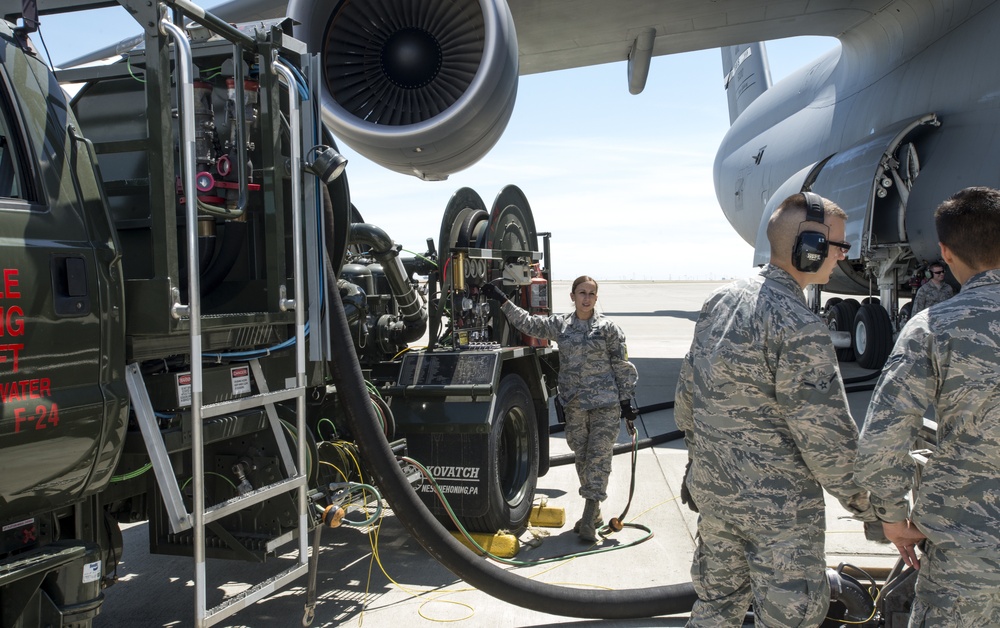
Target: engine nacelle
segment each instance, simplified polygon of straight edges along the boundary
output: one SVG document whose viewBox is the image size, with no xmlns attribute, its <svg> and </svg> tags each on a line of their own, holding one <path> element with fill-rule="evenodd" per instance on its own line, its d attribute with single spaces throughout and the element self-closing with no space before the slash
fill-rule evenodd
<svg viewBox="0 0 1000 628">
<path fill-rule="evenodd" d="M 374 3 L 361 0 L 291 0 L 286 13 L 298 22 L 294 35 L 321 54 L 324 66 L 322 104 L 324 120 L 338 138 L 362 155 L 391 170 L 429 180 L 440 180 L 477 162 L 496 144 L 507 125 L 515 102 L 518 72 L 518 50 L 513 20 L 505 0 L 386 0 Z"/>
</svg>

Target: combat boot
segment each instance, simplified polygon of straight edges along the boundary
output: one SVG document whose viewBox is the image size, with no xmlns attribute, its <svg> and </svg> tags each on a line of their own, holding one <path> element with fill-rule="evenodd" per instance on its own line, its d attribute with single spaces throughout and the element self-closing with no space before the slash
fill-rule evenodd
<svg viewBox="0 0 1000 628">
<path fill-rule="evenodd" d="M 595 519 L 598 515 L 599 504 L 598 500 L 586 499 L 585 507 L 578 532 L 581 539 L 586 542 L 596 542 L 598 539 L 596 531 Z"/>
<path fill-rule="evenodd" d="M 599 501 L 594 515 L 593 522 L 595 528 L 600 528 L 603 524 L 603 522 Z M 579 533 L 582 524 L 584 520 L 581 515 L 581 518 L 575 522 L 572 532 Z"/>
</svg>

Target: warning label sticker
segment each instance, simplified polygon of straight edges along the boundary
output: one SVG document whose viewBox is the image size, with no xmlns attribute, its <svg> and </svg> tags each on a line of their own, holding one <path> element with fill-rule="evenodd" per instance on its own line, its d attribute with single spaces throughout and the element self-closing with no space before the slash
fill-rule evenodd
<svg viewBox="0 0 1000 628">
<path fill-rule="evenodd" d="M 192 377 L 190 373 L 180 373 L 176 375 L 176 385 L 178 405 L 182 407 L 191 405 L 192 399 Z"/>
<path fill-rule="evenodd" d="M 252 392 L 250 380 L 249 367 L 245 366 L 231 368 L 232 395 L 250 394 Z"/>
</svg>

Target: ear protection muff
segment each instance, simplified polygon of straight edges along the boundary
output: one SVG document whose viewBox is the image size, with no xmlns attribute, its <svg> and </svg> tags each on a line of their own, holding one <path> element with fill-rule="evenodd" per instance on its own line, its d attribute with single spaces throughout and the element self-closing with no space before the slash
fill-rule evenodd
<svg viewBox="0 0 1000 628">
<path fill-rule="evenodd" d="M 796 238 L 792 254 L 792 262 L 795 268 L 802 272 L 811 273 L 819 270 L 828 254 L 828 247 L 827 234 L 818 231 L 808 230 L 799 233 Z M 807 209 L 806 222 L 816 222 L 823 225 L 825 212 L 822 200 L 819 195 L 811 192 L 802 192 L 805 199 Z"/>
<path fill-rule="evenodd" d="M 944 267 L 940 261 L 935 261 L 927 266 L 923 274 L 926 279 L 932 279 L 934 275 L 932 269 L 933 266 L 941 266 L 943 270 L 947 267 Z"/>
</svg>

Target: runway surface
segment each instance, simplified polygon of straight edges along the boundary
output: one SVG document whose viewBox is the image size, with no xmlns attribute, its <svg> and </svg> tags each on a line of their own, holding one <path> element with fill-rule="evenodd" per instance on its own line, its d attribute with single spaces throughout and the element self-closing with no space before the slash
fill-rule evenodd
<svg viewBox="0 0 1000 628">
<path fill-rule="evenodd" d="M 457 579 L 415 543 L 390 511 L 376 529 L 341 528 L 324 531 L 319 567 L 319 600 L 312 626 L 364 626 L 418 628 L 442 625 L 510 627 L 579 626 L 684 626 L 684 616 L 608 621 L 577 619 L 527 610 L 491 597 Z M 638 545 L 537 566 L 507 567 L 522 576 L 551 584 L 597 590 L 641 588 L 688 582 L 697 518 L 677 497 L 687 457 L 682 439 L 638 451 L 635 494 L 625 521 L 645 525 L 654 536 Z M 640 372 L 636 400 L 641 408 L 672 401 L 680 360 L 687 351 L 702 301 L 720 282 L 600 282 L 598 310 L 614 319 L 626 332 L 630 357 Z M 106 599 L 94 624 L 98 628 L 191 626 L 194 618 L 193 558 L 148 555 L 146 523 L 125 528 L 125 550 L 118 570 L 119 582 L 105 591 Z M 561 465 L 540 479 L 536 498 L 565 509 L 567 524 L 561 528 L 534 528 L 521 535 L 522 548 L 516 558 L 526 562 L 567 553 L 629 545 L 643 535 L 629 527 L 591 548 L 581 542 L 571 527 L 584 509 L 573 465 Z M 827 563 L 833 567 L 844 562 L 866 569 L 885 570 L 895 562 L 895 550 L 866 541 L 860 523 L 850 519 L 835 500 L 828 499 Z M 222 626 L 283 627 L 302 625 L 305 577 L 297 583 L 223 621 Z M 279 560 L 260 565 L 231 561 L 208 561 L 209 607 L 286 566 Z M 606 503 L 602 507 L 605 517 L 618 516 L 628 499 L 631 455 L 616 455 Z M 675 431 L 671 409 L 644 413 L 636 423 L 639 439 Z M 848 394 L 853 414 L 860 426 L 870 395 L 870 389 Z M 568 282 L 555 282 L 555 312 L 570 311 Z M 553 457 L 570 452 L 561 432 L 550 436 Z M 845 380 L 871 374 L 850 362 L 841 365 Z M 618 442 L 629 440 L 623 428 Z"/>
</svg>

